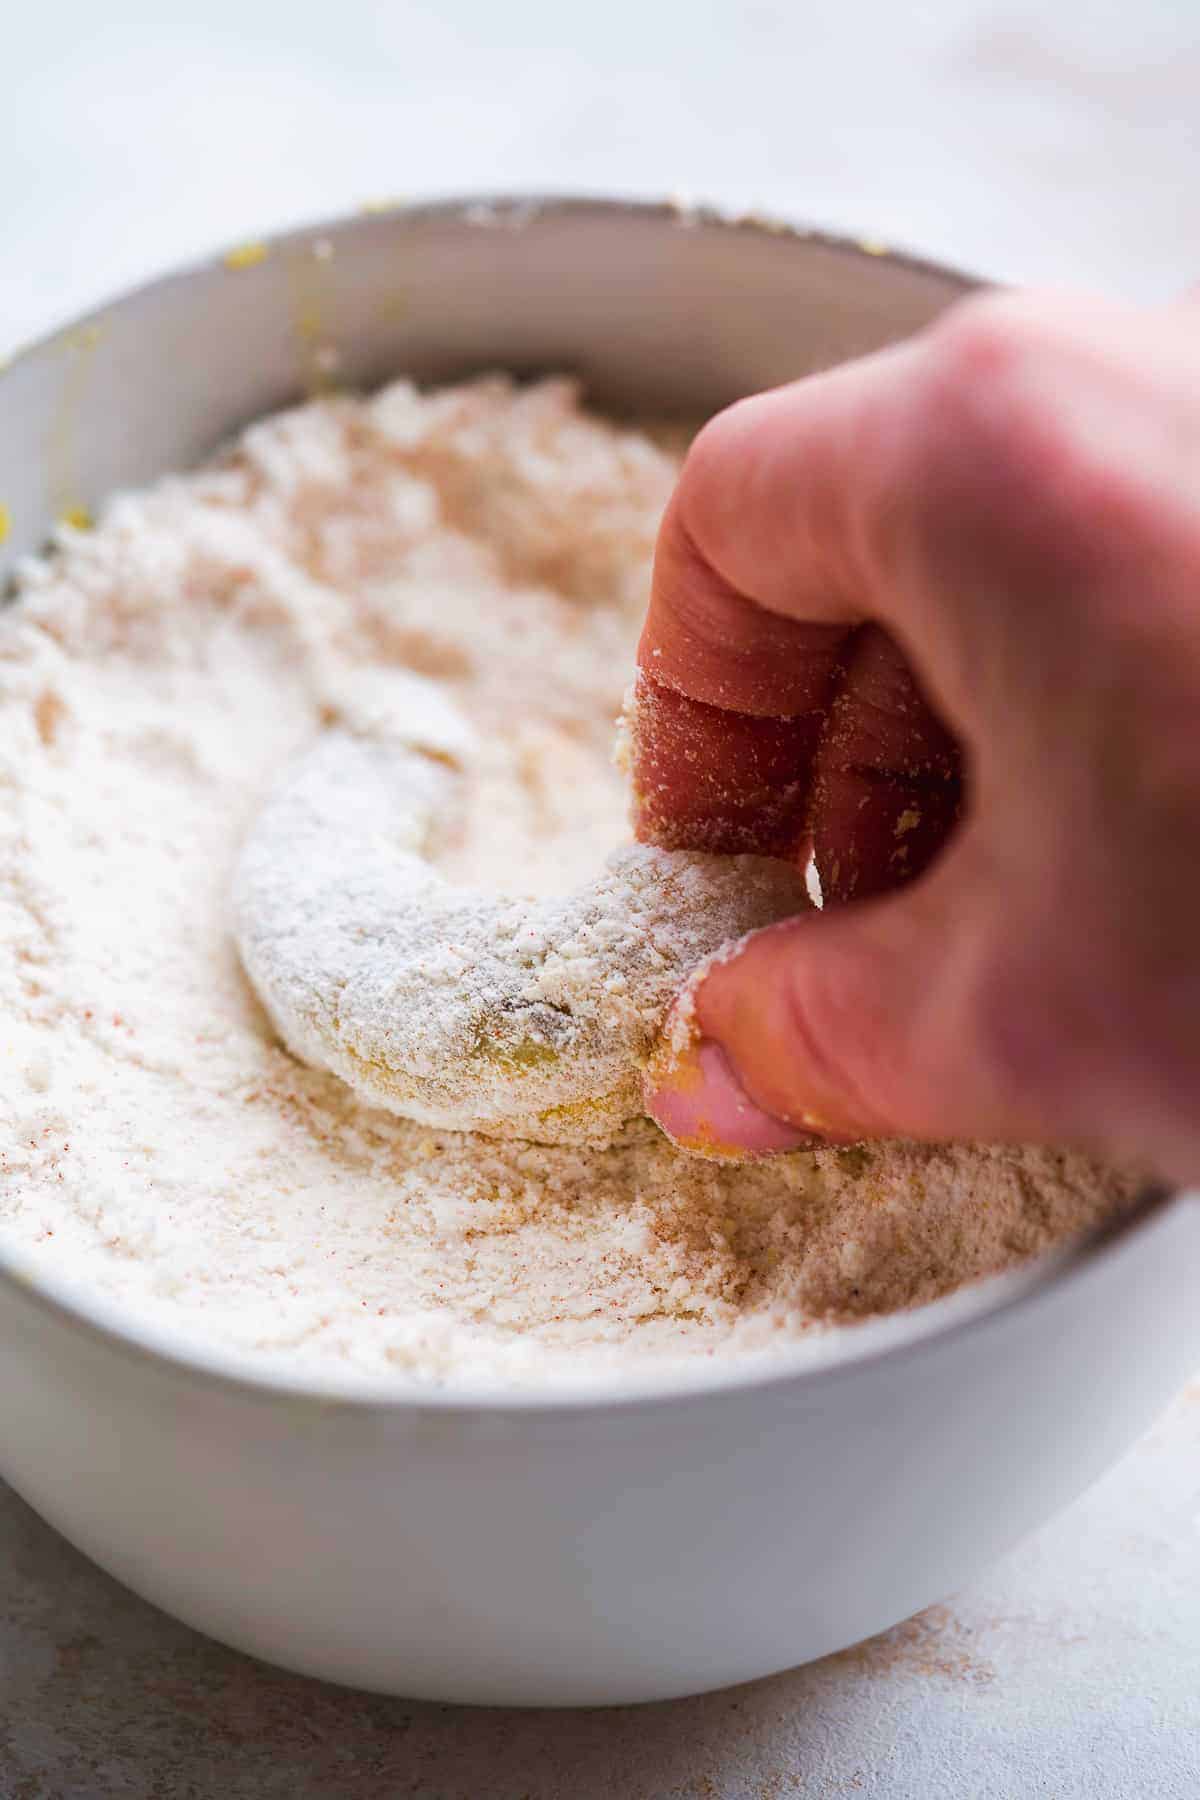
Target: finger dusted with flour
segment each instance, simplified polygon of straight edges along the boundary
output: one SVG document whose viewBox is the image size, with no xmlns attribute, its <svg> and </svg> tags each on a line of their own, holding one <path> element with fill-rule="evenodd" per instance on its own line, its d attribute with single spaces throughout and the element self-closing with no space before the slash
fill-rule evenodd
<svg viewBox="0 0 1200 1800">
<path fill-rule="evenodd" d="M 636 831 L 644 842 L 773 855 L 804 863 L 815 852 L 826 902 L 860 899 L 905 884 L 933 861 L 957 820 L 961 800 L 958 751 L 892 636 L 876 625 L 874 491 L 869 446 L 889 433 L 881 400 L 913 382 L 914 351 L 905 346 L 736 405 L 710 422 L 692 446 L 658 536 L 649 611 L 639 646 L 631 747 Z"/>
</svg>

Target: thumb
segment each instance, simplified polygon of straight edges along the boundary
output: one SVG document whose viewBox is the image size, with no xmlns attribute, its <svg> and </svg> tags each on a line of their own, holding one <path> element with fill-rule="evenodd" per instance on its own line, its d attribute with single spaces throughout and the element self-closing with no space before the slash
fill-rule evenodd
<svg viewBox="0 0 1200 1800">
<path fill-rule="evenodd" d="M 803 916 L 756 932 L 699 969 L 675 1005 L 645 1074 L 645 1110 L 680 1147 L 715 1158 L 743 1159 L 801 1147 L 819 1139 L 845 1141 L 881 1136 L 1019 1138 L 1035 1129 L 1033 1109 L 1012 1079 L 1012 1060 L 997 1053 L 997 1034 L 989 1028 L 990 995 L 997 993 L 996 934 L 985 887 L 969 878 L 974 846 L 961 840 L 934 872 L 903 893 L 826 913 Z"/>
</svg>

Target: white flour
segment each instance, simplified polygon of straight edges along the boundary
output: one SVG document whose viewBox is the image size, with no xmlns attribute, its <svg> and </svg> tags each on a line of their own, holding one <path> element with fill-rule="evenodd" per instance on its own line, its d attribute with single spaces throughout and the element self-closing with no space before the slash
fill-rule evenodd
<svg viewBox="0 0 1200 1800">
<path fill-rule="evenodd" d="M 817 1323 L 916 1303 L 1018 1259 L 1105 1215 L 1125 1190 L 1078 1160 L 1048 1153 L 898 1146 L 793 1156 L 738 1171 L 684 1159 L 646 1122 L 633 1122 L 611 1149 L 501 1142 L 427 1129 L 362 1106 L 336 1078 L 305 1068 L 281 1048 L 243 977 L 231 938 L 228 893 L 236 851 L 267 793 L 371 672 L 405 667 L 439 682 L 470 718 L 483 750 L 469 805 L 439 860 L 456 879 L 552 894 L 591 876 L 623 833 L 623 798 L 609 749 L 645 595 L 654 531 L 675 465 L 646 439 L 587 419 L 561 382 L 517 393 L 498 380 L 422 398 L 400 383 L 370 401 L 326 401 L 260 424 L 216 467 L 113 502 L 94 534 L 66 533 L 57 555 L 27 570 L 18 605 L 0 620 L 0 1015 L 4 1018 L 0 1230 L 28 1258 L 119 1296 L 130 1312 L 297 1368 L 349 1364 L 393 1381 L 541 1383 L 789 1342 Z"/>
</svg>

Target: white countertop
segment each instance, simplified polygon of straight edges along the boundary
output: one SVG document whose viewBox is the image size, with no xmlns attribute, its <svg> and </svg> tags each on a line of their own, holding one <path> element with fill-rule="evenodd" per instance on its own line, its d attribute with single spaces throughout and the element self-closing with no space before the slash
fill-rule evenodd
<svg viewBox="0 0 1200 1800">
<path fill-rule="evenodd" d="M 752 205 L 947 257 L 984 273 L 1163 295 L 1200 274 L 1193 213 L 1199 163 L 1200 24 L 1190 0 L 1063 0 L 1054 8 L 929 0 L 917 7 L 858 0 L 821 8 L 798 0 L 689 0 L 688 6 L 623 0 L 567 8 L 557 0 L 451 0 L 418 6 L 367 0 L 216 0 L 163 7 L 135 0 L 98 9 L 82 0 L 45 0 L 12 12 L 3 34 L 5 235 L 0 267 L 0 349 L 171 263 L 277 225 L 313 220 L 372 198 L 501 189 L 678 192 L 740 207 Z"/>
<path fill-rule="evenodd" d="M 1195 1384 L 1122 1464 L 1080 1501 L 965 1592 L 852 1651 L 766 1681 L 696 1699 L 640 1708 L 563 1712 L 468 1709 L 365 1696 L 274 1671 L 211 1643 L 154 1611 L 94 1568 L 10 1494 L 0 1497 L 0 1667 L 0 1792 L 9 1800 L 317 1800 L 695 1800 L 1033 1800 L 1193 1800 L 1200 1791 L 1200 1383 Z"/>
<path fill-rule="evenodd" d="M 1190 0 L 1066 0 L 1054 10 L 942 0 L 815 7 L 798 0 L 720 0 L 565 7 L 545 0 L 454 0 L 421 6 L 366 0 L 209 0 L 203 7 L 48 0 L 4 24 L 0 165 L 7 175 L 0 275 L 0 352 L 154 271 L 272 227 L 321 217 L 372 199 L 498 189 L 682 194 L 781 213 L 899 244 L 1002 278 L 1098 286 L 1153 300 L 1199 278 L 1200 18 Z M 855 1651 L 752 1687 L 662 1707 L 586 1713 L 473 1712 L 349 1694 L 264 1669 L 173 1624 L 99 1574 L 11 1495 L 0 1494 L 0 1789 L 5 1800 L 170 1796 L 170 1800 L 329 1800 L 341 1794 L 456 1800 L 786 1800 L 790 1796 L 997 1800 L 1193 1800 L 1200 1791 L 1200 1384 L 1101 1485 L 966 1592 Z"/>
</svg>

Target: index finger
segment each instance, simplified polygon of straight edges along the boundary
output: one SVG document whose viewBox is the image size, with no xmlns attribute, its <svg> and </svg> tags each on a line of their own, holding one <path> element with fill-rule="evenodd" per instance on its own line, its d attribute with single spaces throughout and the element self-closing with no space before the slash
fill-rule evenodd
<svg viewBox="0 0 1200 1800">
<path fill-rule="evenodd" d="M 911 815 L 912 781 L 919 761 L 925 781 L 930 741 L 947 742 L 898 652 L 888 682 L 878 680 L 879 656 L 864 657 L 858 627 L 869 612 L 878 617 L 875 540 L 886 487 L 881 476 L 898 386 L 910 380 L 914 347 L 902 347 L 734 406 L 700 433 L 659 532 L 649 613 L 639 649 L 639 679 L 634 719 L 635 820 L 640 837 L 674 847 L 754 851 L 806 860 L 815 833 L 828 865 L 843 873 L 829 888 L 839 900 L 892 884 L 921 870 L 928 854 L 895 856 L 892 824 Z M 929 855 L 957 811 L 957 761 L 949 749 L 938 765 L 946 793 L 921 815 L 935 825 Z M 849 767 L 831 779 L 830 755 L 821 749 L 835 701 L 839 742 L 856 748 Z M 880 729 L 880 694 L 897 708 L 896 729 Z"/>
<path fill-rule="evenodd" d="M 896 396 L 910 386 L 919 367 L 920 347 L 916 340 L 736 403 L 709 421 L 691 446 L 659 533 L 650 606 L 639 649 L 639 664 L 661 682 L 709 703 L 762 715 L 791 713 L 796 690 L 789 656 L 815 642 L 811 627 L 845 627 L 861 622 L 877 559 L 875 533 L 878 511 L 889 499 L 880 468 L 895 432 Z"/>
</svg>

